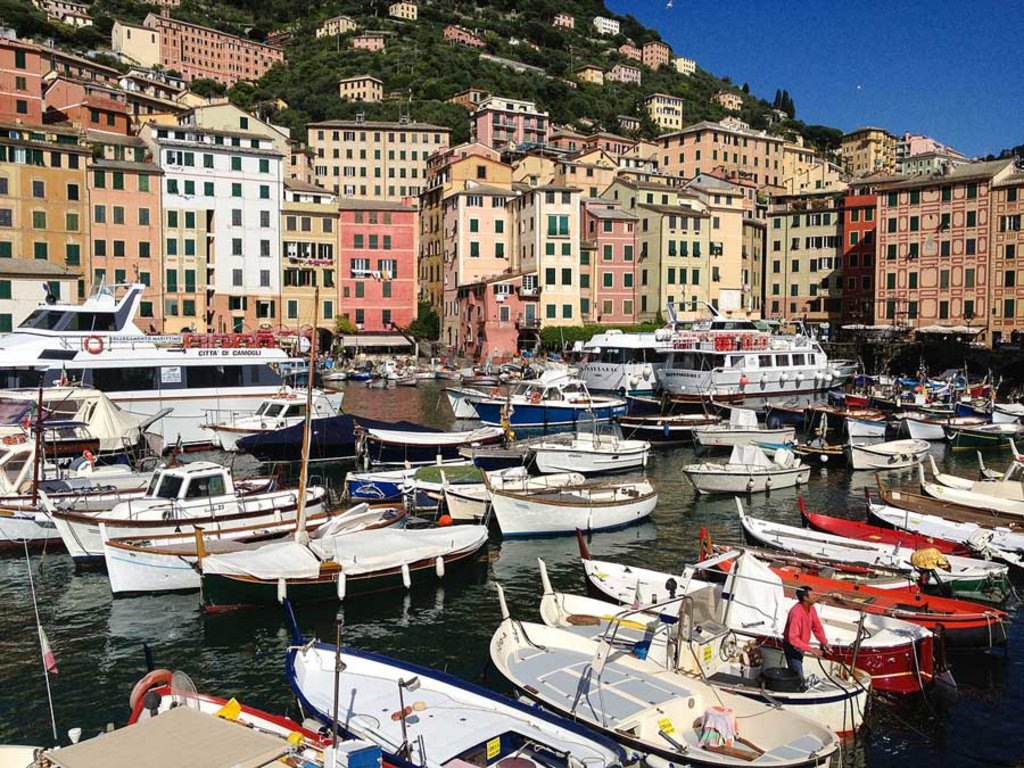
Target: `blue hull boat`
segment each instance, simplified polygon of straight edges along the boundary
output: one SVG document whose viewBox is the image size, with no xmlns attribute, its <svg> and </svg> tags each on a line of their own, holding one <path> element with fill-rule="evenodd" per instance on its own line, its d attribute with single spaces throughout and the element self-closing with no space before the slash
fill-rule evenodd
<svg viewBox="0 0 1024 768">
<path fill-rule="evenodd" d="M 578 406 L 546 404 L 514 404 L 514 409 L 509 420 L 511 427 L 530 428 L 566 427 L 596 422 L 609 422 L 620 416 L 626 415 L 628 406 L 623 402 L 618 400 L 616 404 L 604 406 L 592 406 L 582 404 Z M 505 400 L 491 399 L 473 402 L 483 424 L 501 426 L 501 413 L 506 404 Z"/>
</svg>

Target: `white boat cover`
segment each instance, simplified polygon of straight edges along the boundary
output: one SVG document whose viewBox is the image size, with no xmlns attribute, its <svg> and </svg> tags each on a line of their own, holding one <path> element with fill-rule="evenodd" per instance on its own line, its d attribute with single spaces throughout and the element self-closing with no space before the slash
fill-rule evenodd
<svg viewBox="0 0 1024 768">
<path fill-rule="evenodd" d="M 491 439 L 503 433 L 501 427 L 483 427 L 475 430 L 459 432 L 417 432 L 394 430 L 370 429 L 366 432 L 374 439 L 385 443 L 414 446 L 418 445 L 431 446 L 460 445 L 477 441 Z"/>
<path fill-rule="evenodd" d="M 733 407 L 730 410 L 729 425 L 736 428 L 753 429 L 757 429 L 759 425 L 757 419 L 756 412 L 752 410 L 743 408 Z"/>
<path fill-rule="evenodd" d="M 792 451 L 788 449 L 776 449 L 773 458 L 774 463 L 777 467 L 784 468 L 790 468 L 799 463 Z"/>
<path fill-rule="evenodd" d="M 780 634 L 784 628 L 779 625 L 780 618 L 787 615 L 790 602 L 786 600 L 781 579 L 768 566 L 747 553 L 743 553 L 738 557 L 728 578 L 725 591 L 729 595 L 728 626 L 754 629 L 759 634 Z"/>
<path fill-rule="evenodd" d="M 759 446 L 747 444 L 733 446 L 728 465 L 756 466 L 770 468 L 772 467 L 772 463 L 764 452 Z"/>
<path fill-rule="evenodd" d="M 334 560 L 340 563 L 343 572 L 352 575 L 388 569 L 481 546 L 487 538 L 487 529 L 483 526 L 463 526 L 423 530 L 379 529 L 344 534 L 311 541 L 308 547 L 293 540 L 265 545 L 249 550 L 206 556 L 202 562 L 203 573 L 257 578 L 263 580 L 316 578 L 319 574 L 321 561 Z"/>
</svg>

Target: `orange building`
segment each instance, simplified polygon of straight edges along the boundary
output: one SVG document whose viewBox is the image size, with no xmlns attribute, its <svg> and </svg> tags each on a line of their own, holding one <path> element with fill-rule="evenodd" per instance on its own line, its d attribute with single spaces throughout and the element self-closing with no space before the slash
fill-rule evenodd
<svg viewBox="0 0 1024 768">
<path fill-rule="evenodd" d="M 6 38 L 0 38 L 0 121 L 36 124 L 42 123 L 42 74 L 43 66 L 39 48 Z"/>
<path fill-rule="evenodd" d="M 443 31 L 443 37 L 445 41 L 457 43 L 468 46 L 478 48 L 483 48 L 487 44 L 467 29 L 458 25 L 448 24 Z"/>
<path fill-rule="evenodd" d="M 721 168 L 729 176 L 750 181 L 759 186 L 779 186 L 783 176 L 783 138 L 751 129 L 739 120 L 729 119 L 721 123 L 700 122 L 675 132 L 658 137 L 657 142 L 661 150 L 660 171 L 689 178 Z"/>
<path fill-rule="evenodd" d="M 50 80 L 44 97 L 46 109 L 44 117 L 46 123 L 58 123 L 67 122 L 84 129 L 102 131 L 124 135 L 130 133 L 131 119 L 128 107 L 121 92 L 103 84 L 79 79 L 64 75 L 57 75 Z"/>
<path fill-rule="evenodd" d="M 86 137 L 94 152 L 87 174 L 90 209 L 89 273 L 94 283 L 104 278 L 108 283 L 140 282 L 147 286 L 140 307 L 140 328 L 163 332 L 163 272 L 161 264 L 161 170 L 153 161 L 151 151 L 140 138 L 89 130 Z"/>
<path fill-rule="evenodd" d="M 240 80 L 257 81 L 275 64 L 284 62 L 284 52 L 278 48 L 224 33 L 217 30 L 151 13 L 144 21 L 144 26 L 159 31 L 161 35 L 160 57 L 163 68 L 177 70 L 188 80 L 206 78 L 218 81 L 229 87 Z"/>
<path fill-rule="evenodd" d="M 652 69 L 657 70 L 664 66 L 668 66 L 671 55 L 671 49 L 667 44 L 657 41 L 651 41 L 643 45 L 641 51 L 641 60 L 644 65 Z"/>
<path fill-rule="evenodd" d="M 1019 260 L 1024 259 L 1024 172 L 1017 171 L 1010 175 L 1003 175 L 991 185 L 991 228 L 990 251 L 992 259 L 992 293 L 996 311 L 992 318 L 992 339 L 994 343 L 1000 339 L 1008 341 L 1015 332 L 1018 336 L 1024 329 L 1024 271 Z"/>
</svg>

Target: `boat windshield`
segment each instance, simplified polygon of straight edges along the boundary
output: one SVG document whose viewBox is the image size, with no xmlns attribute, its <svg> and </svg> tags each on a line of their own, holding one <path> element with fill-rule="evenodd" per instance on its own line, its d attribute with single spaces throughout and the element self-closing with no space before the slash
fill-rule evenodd
<svg viewBox="0 0 1024 768">
<path fill-rule="evenodd" d="M 219 474 L 195 477 L 191 479 L 184 498 L 205 498 L 215 496 L 221 496 L 225 495 L 225 486 L 223 476 Z"/>
<path fill-rule="evenodd" d="M 285 406 L 281 404 L 275 403 L 271 403 L 267 405 L 266 409 L 263 414 L 269 417 L 276 417 L 281 414 Z"/>
<path fill-rule="evenodd" d="M 300 403 L 289 407 L 285 415 L 289 417 L 304 417 L 306 412 L 306 407 L 304 403 Z"/>
<path fill-rule="evenodd" d="M 0 464 L 9 485 L 13 485 L 17 482 L 23 470 L 31 455 L 29 451 L 3 451 L 0 455 Z"/>
<path fill-rule="evenodd" d="M 154 476 L 147 491 L 147 496 L 155 498 L 172 499 L 176 499 L 183 483 L 183 479 L 175 475 L 161 473 Z"/>
</svg>

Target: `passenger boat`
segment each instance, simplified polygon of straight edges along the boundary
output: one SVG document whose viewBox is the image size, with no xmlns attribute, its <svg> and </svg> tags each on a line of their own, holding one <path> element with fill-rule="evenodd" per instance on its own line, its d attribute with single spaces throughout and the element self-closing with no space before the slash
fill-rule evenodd
<svg viewBox="0 0 1024 768">
<path fill-rule="evenodd" d="M 1024 433 L 1024 425 L 1017 423 L 994 423 L 985 425 L 969 427 L 965 426 L 947 426 L 943 428 L 948 442 L 954 450 L 973 449 L 985 449 L 1004 448 L 1008 446 L 1012 440 L 1019 439 Z"/>
<path fill-rule="evenodd" d="M 727 448 L 748 445 L 756 441 L 763 441 L 785 443 L 795 440 L 795 429 L 791 427 L 781 427 L 774 430 L 759 426 L 755 411 L 746 408 L 730 407 L 729 422 L 695 427 L 692 431 L 695 443 L 700 449 L 717 448 Z"/>
<path fill-rule="evenodd" d="M 193 334 L 159 337 L 145 335 L 133 322 L 146 286 L 139 284 L 128 286 L 120 299 L 115 298 L 116 286 L 101 285 L 82 305 L 44 304 L 32 312 L 20 326 L 0 340 L 0 387 L 7 389 L 34 389 L 67 381 L 101 390 L 122 409 L 145 419 L 171 412 L 154 423 L 152 430 L 161 435 L 164 444 L 201 445 L 209 442 L 208 434 L 201 429 L 203 413 L 209 409 L 240 410 L 279 391 L 283 380 L 278 368 L 292 359 L 276 345 L 273 333 L 237 334 Z"/>
<path fill-rule="evenodd" d="M 304 392 L 285 388 L 260 402 L 255 412 L 228 412 L 213 411 L 207 412 L 203 428 L 213 433 L 212 444 L 227 451 L 236 451 L 238 439 L 257 434 L 263 434 L 299 424 L 304 421 L 307 399 Z M 336 415 L 341 406 L 343 393 L 328 394 L 319 389 L 312 394 L 313 418 L 326 418 Z"/>
<path fill-rule="evenodd" d="M 752 445 L 734 446 L 728 463 L 701 462 L 684 466 L 683 473 L 694 485 L 698 493 L 763 493 L 807 483 L 810 475 L 810 467 L 802 463 L 789 450 L 775 450 L 773 459 L 769 459 L 761 448 Z"/>
<path fill-rule="evenodd" d="M 954 596 L 999 604 L 1003 602 L 1009 592 L 1006 566 L 981 560 L 951 555 L 944 557 L 949 569 L 917 565 L 921 561 L 909 547 L 854 540 L 751 517 L 744 513 L 741 502 L 737 499 L 740 521 L 747 538 L 759 544 L 825 562 L 878 568 L 911 575 L 925 585 L 934 583 L 934 587 Z"/>
<path fill-rule="evenodd" d="M 1004 526 L 984 525 L 977 522 L 951 520 L 935 515 L 922 514 L 886 505 L 870 504 L 869 515 L 874 519 L 894 529 L 901 535 L 934 538 L 956 543 L 980 557 L 999 561 L 1018 569 L 1024 568 L 1024 528 L 1012 528 Z"/>
<path fill-rule="evenodd" d="M 736 766 L 748 763 L 769 766 L 827 766 L 840 745 L 834 731 L 802 716 L 720 688 L 714 688 L 699 676 L 683 676 L 626 648 L 617 648 L 614 630 L 599 642 L 564 629 L 512 619 L 499 586 L 502 620 L 490 643 L 491 660 L 497 670 L 521 696 L 565 717 L 572 718 L 612 738 L 629 749 L 647 757 L 647 765 Z M 720 742 L 713 727 L 716 717 L 724 718 L 726 735 Z M 618 629 L 622 622 L 612 622 L 612 630 Z"/>
<path fill-rule="evenodd" d="M 191 531 L 133 538 L 103 539 L 103 555 L 111 590 L 115 596 L 137 594 L 197 591 L 202 586 L 197 561 L 207 554 L 236 551 L 248 544 L 282 538 L 294 534 L 297 521 L 291 520 L 217 530 L 209 537 Z M 312 541 L 366 530 L 404 526 L 408 514 L 403 507 L 392 505 L 369 505 L 362 503 L 335 515 L 320 513 L 307 516 L 305 530 Z"/>
<path fill-rule="evenodd" d="M 590 391 L 614 393 L 621 397 L 629 395 L 641 396 L 654 394 L 657 388 L 656 372 L 664 363 L 665 358 L 659 352 L 671 348 L 672 332 L 666 328 L 650 333 L 626 333 L 617 329 L 611 329 L 602 333 L 597 333 L 588 341 L 579 343 L 571 358 L 579 376 Z"/>
<path fill-rule="evenodd" d="M 572 378 L 563 371 L 545 371 L 539 379 L 520 382 L 512 387 L 507 396 L 484 395 L 479 397 L 467 396 L 484 425 L 501 426 L 504 419 L 512 428 L 529 428 L 574 427 L 578 425 L 607 422 L 626 414 L 626 401 L 618 398 L 590 394 L 583 382 Z"/>
<path fill-rule="evenodd" d="M 711 587 L 720 603 L 720 623 L 741 638 L 752 638 L 780 649 L 787 615 L 795 600 L 787 596 L 781 578 L 749 554 L 728 557 L 733 563 L 725 584 L 710 584 L 695 578 L 693 574 L 716 566 L 716 560 L 686 568 L 682 574 L 673 574 L 592 559 L 581 537 L 581 556 L 587 583 L 598 592 L 622 604 L 651 603 L 693 593 Z M 933 654 L 934 635 L 929 630 L 898 618 L 819 604 L 818 613 L 836 659 L 870 673 L 874 690 L 898 693 L 914 693 L 929 687 L 937 676 Z"/>
<path fill-rule="evenodd" d="M 904 439 L 877 443 L 848 443 L 845 447 L 849 464 L 853 470 L 892 470 L 903 469 L 920 464 L 930 450 L 930 444 L 923 440 Z"/>
<path fill-rule="evenodd" d="M 645 468 L 649 459 L 651 446 L 647 441 L 620 438 L 614 435 L 595 432 L 579 432 L 569 435 L 550 436 L 532 444 L 530 448 L 536 470 L 542 473 L 577 472 L 585 475 L 620 472 Z"/>
<path fill-rule="evenodd" d="M 741 643 L 719 622 L 712 587 L 651 610 L 641 605 L 625 610 L 613 603 L 582 596 L 556 592 L 552 589 L 545 564 L 540 560 L 541 580 L 544 590 L 539 613 L 545 625 L 567 631 L 597 643 L 614 639 L 618 644 L 645 648 L 647 659 L 684 677 L 701 678 L 718 690 L 747 697 L 805 717 L 829 728 L 839 736 L 853 735 L 863 725 L 871 688 L 871 676 L 859 670 L 852 670 L 840 662 L 812 656 L 805 657 L 807 683 L 805 688 L 788 668 L 782 651 L 756 639 Z"/>
<path fill-rule="evenodd" d="M 806 335 L 776 336 L 760 329 L 753 321 L 722 317 L 712 309 L 713 317 L 674 334 L 670 349 L 665 350 L 666 363 L 655 372 L 663 391 L 672 401 L 699 403 L 711 397 L 719 401 L 730 401 L 746 397 L 759 398 L 823 392 L 840 382 L 819 343 Z"/>
<path fill-rule="evenodd" d="M 619 416 L 618 422 L 624 437 L 628 439 L 644 439 L 654 444 L 690 441 L 694 438 L 692 432 L 695 427 L 718 424 L 722 420 L 718 416 L 699 414 L 682 414 L 671 416 Z"/>
<path fill-rule="evenodd" d="M 293 640 L 286 654 L 286 676 L 303 709 L 328 727 L 338 727 L 344 737 L 369 741 L 382 747 L 385 759 L 402 768 L 420 766 L 534 768 L 617 768 L 637 761 L 610 740 L 577 723 L 495 693 L 445 673 L 373 653 L 304 639 L 289 602 L 285 604 Z M 336 718 L 334 701 L 341 706 Z"/>
<path fill-rule="evenodd" d="M 498 443 L 504 439 L 504 430 L 500 427 L 481 427 L 473 430 L 453 432 L 413 425 L 414 428 L 382 428 L 377 423 L 356 418 L 356 456 L 368 466 L 391 465 L 423 465 L 446 461 L 458 460 L 460 448 Z"/>
<path fill-rule="evenodd" d="M 46 512 L 56 527 L 71 557 L 78 563 L 103 557 L 103 546 L 100 525 L 104 524 L 108 537 L 116 538 L 177 533 L 183 526 L 201 527 L 209 533 L 225 528 L 295 519 L 298 496 L 297 491 L 274 491 L 272 480 L 265 478 L 235 481 L 230 470 L 211 462 L 194 462 L 156 470 L 144 496 L 119 503 L 107 511 L 95 513 L 62 511 L 49 505 Z M 319 512 L 326 501 L 326 489 L 314 486 L 307 491 L 306 498 L 312 513 Z"/>
<path fill-rule="evenodd" d="M 591 531 L 612 530 L 630 525 L 647 518 L 656 506 L 658 494 L 650 480 L 589 483 L 571 487 L 512 489 L 488 485 L 493 514 L 504 537 L 516 537 L 568 535 L 578 530 Z"/>
<path fill-rule="evenodd" d="M 986 424 L 988 420 L 978 417 L 932 416 L 907 413 L 901 417 L 903 427 L 911 439 L 934 441 L 942 441 L 946 439 L 945 428 L 950 427 L 954 428 L 967 427 L 976 427 Z"/>
<path fill-rule="evenodd" d="M 584 485 L 587 481 L 586 477 L 578 472 L 556 473 L 537 476 L 531 476 L 524 467 L 514 467 L 508 469 L 490 472 L 486 483 L 473 484 L 469 483 L 444 485 L 444 496 L 447 512 L 455 521 L 481 521 L 487 519 L 490 507 L 491 489 L 507 490 L 522 493 L 538 490 L 565 489 Z"/>
<path fill-rule="evenodd" d="M 255 605 L 274 605 L 286 596 L 294 602 L 340 601 L 377 592 L 411 588 L 414 584 L 443 579 L 449 571 L 472 560 L 487 544 L 487 529 L 482 526 L 465 525 L 456 527 L 410 530 L 386 529 L 361 531 L 302 542 L 291 540 L 254 545 L 232 552 L 205 555 L 199 561 L 202 577 L 202 603 L 207 610 L 220 610 Z"/>
</svg>

